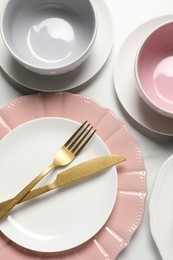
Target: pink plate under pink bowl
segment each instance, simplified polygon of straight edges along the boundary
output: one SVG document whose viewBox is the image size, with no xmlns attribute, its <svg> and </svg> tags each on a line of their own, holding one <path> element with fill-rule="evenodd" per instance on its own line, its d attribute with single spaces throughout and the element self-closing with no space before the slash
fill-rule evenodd
<svg viewBox="0 0 173 260">
<path fill-rule="evenodd" d="M 138 84 L 138 90 L 140 95 L 146 103 L 148 105 L 154 110 L 159 113 L 167 117 L 173 118 L 173 21 L 169 21 L 161 25 L 153 30 L 142 43 L 137 53 L 135 64 L 135 73 Z"/>
</svg>

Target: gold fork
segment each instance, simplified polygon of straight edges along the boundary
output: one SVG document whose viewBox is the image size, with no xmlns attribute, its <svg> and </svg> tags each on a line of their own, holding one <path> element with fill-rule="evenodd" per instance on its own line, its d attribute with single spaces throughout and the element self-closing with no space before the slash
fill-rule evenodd
<svg viewBox="0 0 173 260">
<path fill-rule="evenodd" d="M 8 212 L 24 198 L 36 184 L 52 170 L 58 167 L 67 165 L 75 159 L 78 154 L 79 154 L 89 141 L 96 131 L 97 130 L 93 130 L 93 126 L 89 126 L 91 125 L 85 121 L 69 139 L 56 153 L 54 156 L 54 159 L 52 163 L 43 171 L 35 178 L 11 200 L 8 204 L 4 206 L 4 208 L 0 210 L 0 220 L 6 216 Z"/>
</svg>

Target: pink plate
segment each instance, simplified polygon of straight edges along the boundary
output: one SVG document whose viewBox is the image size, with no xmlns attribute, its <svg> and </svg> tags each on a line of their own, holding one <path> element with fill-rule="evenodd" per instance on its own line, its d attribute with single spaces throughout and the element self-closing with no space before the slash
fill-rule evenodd
<svg viewBox="0 0 173 260">
<path fill-rule="evenodd" d="M 0 233 L 0 259 L 27 260 L 45 259 L 48 260 L 86 260 L 91 259 L 98 260 L 115 259 L 120 252 L 129 244 L 131 238 L 141 222 L 143 215 L 147 191 L 146 186 L 146 172 L 143 159 L 142 152 L 138 144 L 127 128 L 127 126 L 114 115 L 111 110 L 102 107 L 94 101 L 87 97 L 63 92 L 64 93 L 43 93 L 25 96 L 17 98 L 7 106 L 0 110 L 0 138 L 2 138 L 10 131 L 19 125 L 30 120 L 43 117 L 62 117 L 81 122 L 87 119 L 93 125 L 97 128 L 97 133 L 105 143 L 112 154 L 123 154 L 127 157 L 127 161 L 122 164 L 117 166 L 118 178 L 118 191 L 116 203 L 108 220 L 99 232 L 91 239 L 82 245 L 72 250 L 59 253 L 42 253 L 30 251 L 17 245 Z"/>
</svg>

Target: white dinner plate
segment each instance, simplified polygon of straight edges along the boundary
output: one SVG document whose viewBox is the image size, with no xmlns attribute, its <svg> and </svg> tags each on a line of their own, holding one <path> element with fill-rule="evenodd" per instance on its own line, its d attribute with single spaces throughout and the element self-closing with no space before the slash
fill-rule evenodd
<svg viewBox="0 0 173 260">
<path fill-rule="evenodd" d="M 85 62 L 76 69 L 70 72 L 60 75 L 56 75 L 46 76 L 37 74 L 30 71 L 26 69 L 16 62 L 9 54 L 0 35 L 0 51 L 1 53 L 0 64 L 5 73 L 15 81 L 20 84 L 26 87 L 34 90 L 50 92 L 57 91 L 61 91 L 68 90 L 83 84 L 93 77 L 102 67 L 108 58 L 112 48 L 113 40 L 113 26 L 111 18 L 110 13 L 104 0 L 92 0 L 96 10 L 98 22 L 98 28 L 96 37 L 94 45 L 90 55 Z M 0 0 L 0 11 L 3 6 L 3 2 L 8 0 Z"/>
<path fill-rule="evenodd" d="M 106 174 L 99 174 L 93 178 L 89 178 L 85 181 L 77 184 L 72 185 L 67 188 L 60 188 L 43 195 L 30 201 L 20 204 L 13 209 L 8 217 L 0 222 L 0 230 L 10 239 L 21 246 L 33 250 L 43 252 L 55 252 L 67 250 L 75 247 L 83 243 L 92 237 L 100 230 L 107 220 L 111 213 L 115 203 L 117 192 L 117 178 L 116 167 L 112 167 L 104 172 Z M 36 176 L 49 165 L 51 164 L 55 153 L 65 142 L 80 125 L 74 121 L 61 118 L 43 118 L 30 121 L 16 128 L 4 137 L 0 143 L 0 155 L 1 173 L 0 192 L 1 201 L 11 198 L 16 194 Z M 68 167 L 89 159 L 105 155 L 110 153 L 103 141 L 96 134 L 87 146 L 81 153 Z M 57 173 L 64 169 L 58 169 L 51 173 L 39 183 L 39 186 L 52 181 L 56 178 Z"/>
<path fill-rule="evenodd" d="M 172 136 L 173 134 L 173 119 L 165 117 L 154 111 L 147 106 L 140 97 L 137 92 L 137 83 L 135 78 L 134 69 L 134 64 L 137 51 L 142 41 L 146 36 L 153 28 L 161 23 L 173 18 L 173 15 L 166 15 L 164 16 L 158 17 L 148 21 L 137 28 L 129 35 L 123 44 L 119 51 L 115 61 L 114 74 L 114 83 L 116 92 L 118 97 L 121 104 L 124 108 L 127 113 L 140 125 L 153 132 L 165 135 Z"/>
<path fill-rule="evenodd" d="M 150 225 L 152 234 L 156 244 L 160 252 L 161 256 L 163 260 L 173 260 L 173 155 L 171 155 L 162 166 L 156 180 L 153 191 L 151 197 L 149 206 L 150 220 Z"/>
</svg>

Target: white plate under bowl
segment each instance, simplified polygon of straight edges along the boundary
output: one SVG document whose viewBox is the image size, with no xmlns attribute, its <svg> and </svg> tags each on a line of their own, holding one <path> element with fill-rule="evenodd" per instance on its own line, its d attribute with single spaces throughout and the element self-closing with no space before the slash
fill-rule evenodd
<svg viewBox="0 0 173 260">
<path fill-rule="evenodd" d="M 73 248 L 85 242 L 98 232 L 106 222 L 111 213 L 115 203 L 117 191 L 117 178 L 116 167 L 112 167 L 103 174 L 98 175 L 79 184 L 75 184 L 67 188 L 61 188 L 50 192 L 32 200 L 21 204 L 11 211 L 10 215 L 0 223 L 0 230 L 9 238 L 18 244 L 29 249 L 42 252 L 55 252 L 62 251 Z M 55 153 L 65 142 L 79 126 L 79 124 L 71 120 L 60 118 L 44 118 L 30 121 L 16 128 L 4 137 L 0 143 L 0 150 L 1 158 L 0 157 L 1 170 L 0 195 L 2 201 L 12 197 L 17 193 L 52 162 Z M 96 134 L 87 146 L 81 153 L 68 167 L 75 165 L 83 161 L 110 153 L 103 141 Z M 63 169 L 59 169 L 49 175 L 39 183 L 39 186 L 52 181 L 55 177 Z"/>
<path fill-rule="evenodd" d="M 136 28 L 126 39 L 117 55 L 115 62 L 114 73 L 114 83 L 116 92 L 118 97 L 121 104 L 124 108 L 127 113 L 141 126 L 145 127 L 147 130 L 164 135 L 173 136 L 173 119 L 163 116 L 149 108 L 140 97 L 137 90 L 137 84 L 134 71 L 134 64 L 137 51 L 142 41 L 147 35 L 148 33 L 160 24 L 169 20 L 173 18 L 173 15 L 164 15 L 166 16 L 161 16 L 148 21 Z"/>
<path fill-rule="evenodd" d="M 150 220 L 150 226 L 153 237 L 163 260 L 172 260 L 173 258 L 173 201 L 173 190 L 172 186 L 173 180 L 173 154 L 165 162 L 162 166 L 156 180 L 151 197 L 149 206 Z"/>
<path fill-rule="evenodd" d="M 74 70 L 70 72 L 60 75 L 56 75 L 46 76 L 37 74 L 30 71 L 26 69 L 16 62 L 9 54 L 2 40 L 2 38 L 0 35 L 0 52 L 1 54 L 0 65 L 5 72 L 10 77 L 15 81 L 23 86 L 34 90 L 43 91 L 47 92 L 62 91 L 74 88 L 83 84 L 93 77 L 102 67 L 105 63 L 111 51 L 113 42 L 113 26 L 110 13 L 106 4 L 103 0 L 92 0 L 93 4 L 95 8 L 98 22 L 98 27 L 95 42 L 90 55 L 84 63 Z M 0 0 L 0 12 L 3 7 L 3 3 L 8 0 Z"/>
</svg>

